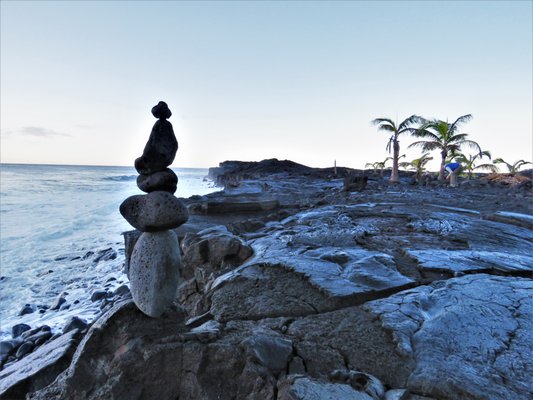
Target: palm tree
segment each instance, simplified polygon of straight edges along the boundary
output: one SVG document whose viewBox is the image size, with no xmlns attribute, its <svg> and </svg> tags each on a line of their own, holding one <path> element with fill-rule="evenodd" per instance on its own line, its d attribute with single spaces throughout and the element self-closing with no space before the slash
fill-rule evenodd
<svg viewBox="0 0 533 400">
<path fill-rule="evenodd" d="M 494 160 L 495 165 L 496 164 L 498 163 L 505 164 L 510 174 L 512 175 L 516 174 L 523 165 L 532 164 L 531 162 L 527 162 L 523 160 L 519 160 L 511 164 L 505 161 L 501 158 L 498 158 Z"/>
<path fill-rule="evenodd" d="M 401 167 L 406 168 L 412 168 L 416 171 L 415 176 L 416 182 L 419 182 L 420 178 L 422 174 L 425 170 L 425 167 L 428 162 L 434 158 L 430 157 L 428 153 L 424 153 L 420 158 L 415 159 L 410 162 L 404 162 L 399 164 Z"/>
<path fill-rule="evenodd" d="M 386 166 L 387 161 L 391 160 L 392 159 L 391 157 L 387 157 L 384 161 L 378 161 L 373 163 L 369 163 L 365 164 L 365 168 L 369 168 L 369 167 L 374 169 L 374 172 L 380 171 L 380 177 L 383 177 L 383 172 Z"/>
<path fill-rule="evenodd" d="M 471 179 L 472 175 L 475 170 L 481 170 L 483 169 L 488 170 L 491 172 L 497 172 L 497 168 L 494 164 L 490 163 L 475 165 L 476 161 L 484 157 L 485 156 L 491 159 L 491 155 L 489 151 L 482 151 L 482 152 L 472 155 L 467 156 L 463 154 L 459 154 L 456 158 L 461 164 L 463 169 L 465 169 L 467 173 L 468 179 Z"/>
<path fill-rule="evenodd" d="M 424 152 L 436 150 L 440 150 L 441 158 L 441 163 L 439 173 L 439 179 L 444 181 L 444 171 L 447 156 L 451 153 L 456 155 L 462 146 L 474 148 L 481 152 L 480 146 L 474 141 L 467 139 L 468 134 L 462 133 L 458 133 L 459 126 L 464 123 L 468 122 L 472 119 L 472 115 L 468 114 L 460 117 L 454 122 L 450 124 L 447 121 L 437 120 L 424 121 L 420 127 L 412 134 L 417 137 L 427 139 L 413 143 L 408 147 L 421 147 Z"/>
<path fill-rule="evenodd" d="M 413 133 L 416 129 L 412 127 L 413 125 L 421 122 L 422 118 L 416 115 L 412 115 L 403 121 L 398 125 L 390 119 L 386 118 L 378 118 L 371 121 L 373 125 L 378 125 L 378 130 L 392 133 L 386 148 L 390 153 L 392 147 L 393 153 L 393 158 L 392 156 L 393 163 L 391 175 L 389 181 L 392 183 L 399 183 L 398 165 L 400 146 L 398 138 L 401 135 L 405 133 Z"/>
</svg>

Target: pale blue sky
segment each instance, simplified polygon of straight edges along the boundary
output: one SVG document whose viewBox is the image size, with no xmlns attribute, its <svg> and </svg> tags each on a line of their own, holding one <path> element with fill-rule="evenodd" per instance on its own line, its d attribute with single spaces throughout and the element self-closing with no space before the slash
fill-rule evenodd
<svg viewBox="0 0 533 400">
<path fill-rule="evenodd" d="M 226 159 L 255 160 L 275 157 L 323 167 L 337 164 L 361 168 L 365 163 L 385 159 L 387 136 L 369 124 L 376 117 L 404 118 L 412 114 L 451 120 L 469 112 L 475 117 L 463 130 L 496 156 L 511 160 L 532 159 L 532 90 L 533 14 L 531 1 L 413 2 L 392 1 L 362 2 L 165 2 L 95 2 L 1 1 L 1 162 L 130 165 L 141 153 L 154 121 L 149 109 L 160 100 L 166 100 L 174 114 L 171 120 L 180 145 L 174 167 L 213 166 Z M 405 137 L 401 142 L 404 151 L 412 139 Z M 408 150 L 408 159 L 418 156 L 417 150 Z"/>
</svg>

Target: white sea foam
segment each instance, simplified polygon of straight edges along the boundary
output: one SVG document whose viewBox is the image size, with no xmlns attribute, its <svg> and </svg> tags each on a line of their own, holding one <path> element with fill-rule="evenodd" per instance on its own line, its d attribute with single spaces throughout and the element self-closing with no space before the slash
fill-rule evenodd
<svg viewBox="0 0 533 400">
<path fill-rule="evenodd" d="M 122 167 L 53 166 L 0 164 L 0 340 L 10 335 L 13 324 L 24 322 L 33 327 L 45 324 L 60 330 L 68 317 L 74 315 L 91 320 L 99 311 L 98 304 L 90 301 L 91 293 L 106 286 L 111 289 L 127 282 L 127 277 L 121 272 L 124 259 L 124 248 L 121 232 L 133 229 L 121 216 L 118 210 L 120 203 L 130 195 L 143 193 L 137 188 L 135 181 L 137 174 L 134 168 Z M 203 179 L 207 174 L 207 169 L 174 169 L 179 178 L 177 197 L 188 197 L 194 194 L 204 194 L 217 190 L 210 181 Z M 67 303 L 71 305 L 69 310 L 39 312 L 18 316 L 19 312 L 25 304 L 40 306 L 50 306 L 56 297 L 65 292 Z M 110 248 L 118 254 L 114 260 L 95 262 L 97 253 Z"/>
</svg>

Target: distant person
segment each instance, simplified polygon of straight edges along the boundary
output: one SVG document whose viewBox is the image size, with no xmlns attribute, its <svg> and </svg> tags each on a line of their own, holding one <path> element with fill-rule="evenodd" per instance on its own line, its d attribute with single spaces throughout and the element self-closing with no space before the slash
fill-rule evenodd
<svg viewBox="0 0 533 400">
<path fill-rule="evenodd" d="M 445 165 L 445 170 L 448 172 L 448 176 L 445 178 L 450 180 L 450 187 L 457 187 L 457 177 L 459 173 L 461 168 L 461 164 L 457 162 L 453 162 Z"/>
</svg>

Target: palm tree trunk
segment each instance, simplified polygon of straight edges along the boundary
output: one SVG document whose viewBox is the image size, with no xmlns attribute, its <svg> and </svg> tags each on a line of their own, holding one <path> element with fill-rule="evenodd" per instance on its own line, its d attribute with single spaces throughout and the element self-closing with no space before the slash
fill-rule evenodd
<svg viewBox="0 0 533 400">
<path fill-rule="evenodd" d="M 446 158 L 448 153 L 447 150 L 443 149 L 441 152 L 441 158 L 442 156 L 441 162 L 438 179 L 442 181 L 445 180 L 444 175 Z"/>
<path fill-rule="evenodd" d="M 399 155 L 399 150 L 400 148 L 399 143 L 395 137 L 393 144 L 393 164 L 390 179 L 389 178 L 390 183 L 398 183 L 399 181 L 398 163 Z"/>
</svg>

